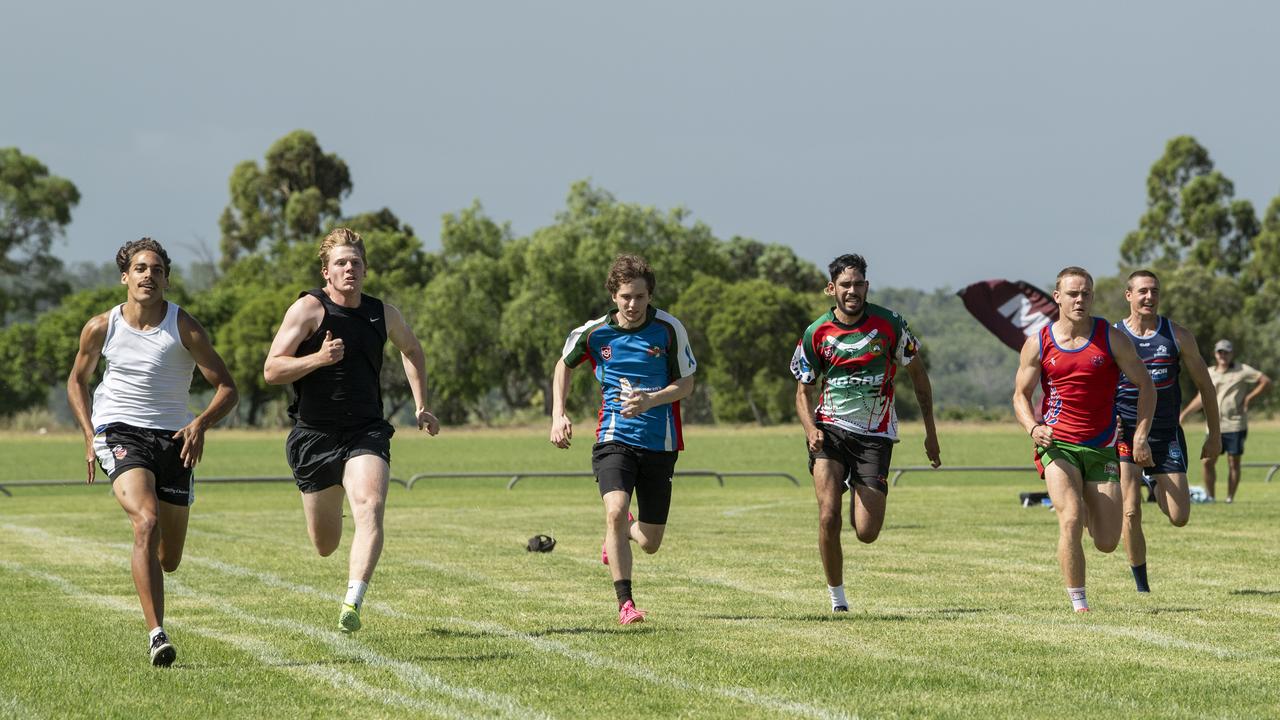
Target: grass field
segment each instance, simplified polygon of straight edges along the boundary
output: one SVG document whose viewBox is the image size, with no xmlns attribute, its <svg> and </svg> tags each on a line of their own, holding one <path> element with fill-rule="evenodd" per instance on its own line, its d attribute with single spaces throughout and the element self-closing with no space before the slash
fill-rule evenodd
<svg viewBox="0 0 1280 720">
<path fill-rule="evenodd" d="M 161 671 L 146 664 L 144 625 L 128 572 L 129 524 L 104 486 L 17 488 L 0 500 L 0 629 L 0 717 L 336 717 L 569 718 L 672 717 L 1182 717 L 1276 717 L 1280 712 L 1280 481 L 1263 484 L 1264 471 L 1248 470 L 1237 504 L 1195 505 L 1189 526 L 1173 529 L 1151 504 L 1145 507 L 1153 594 L 1137 596 L 1122 551 L 1109 556 L 1087 550 L 1091 614 L 1071 614 L 1055 560 L 1056 523 L 1052 510 L 1018 507 L 1017 492 L 1040 487 L 1033 474 L 908 474 L 891 493 L 885 530 L 876 544 L 860 545 L 846 532 L 846 583 L 853 608 L 847 616 L 830 615 L 816 547 L 816 511 L 798 429 L 691 429 L 680 469 L 785 470 L 806 481 L 799 489 L 780 479 L 678 479 L 665 545 L 657 555 L 636 558 L 636 597 L 651 616 L 642 626 L 618 627 L 610 578 L 598 560 L 602 524 L 598 493 L 588 479 L 529 479 L 508 492 L 502 480 L 435 480 L 391 489 L 387 514 L 388 542 L 363 614 L 366 629 L 349 638 L 334 629 L 346 573 L 346 543 L 334 558 L 316 557 L 306 537 L 297 491 L 288 484 L 199 484 L 183 566 L 168 578 L 167 628 L 180 653 L 176 665 Z M 588 470 L 589 441 L 562 452 L 549 447 L 542 432 L 453 431 L 430 440 L 402 429 L 393 446 L 393 474 L 403 478 L 420 471 Z M 78 437 L 0 435 L 0 482 L 79 476 L 83 451 Z M 285 474 L 281 433 L 213 433 L 200 474 L 217 475 Z M 945 464 L 1023 464 L 1030 452 L 1025 436 L 1013 426 L 949 426 L 941 430 Z M 1280 426 L 1251 429 L 1248 460 L 1280 459 Z M 908 428 L 894 464 L 923 464 L 919 428 Z M 525 539 L 542 531 L 558 538 L 553 554 L 528 554 Z"/>
</svg>

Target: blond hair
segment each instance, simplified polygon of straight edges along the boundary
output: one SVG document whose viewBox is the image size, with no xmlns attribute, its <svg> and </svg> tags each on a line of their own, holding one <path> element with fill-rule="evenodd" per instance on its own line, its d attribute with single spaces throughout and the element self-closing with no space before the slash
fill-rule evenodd
<svg viewBox="0 0 1280 720">
<path fill-rule="evenodd" d="M 366 262 L 365 249 L 362 237 L 350 228 L 340 227 L 334 229 L 325 237 L 320 246 L 318 254 L 323 266 L 327 267 L 330 253 L 334 248 L 341 246 L 349 246 L 355 248 L 359 254 L 362 262 Z"/>
</svg>

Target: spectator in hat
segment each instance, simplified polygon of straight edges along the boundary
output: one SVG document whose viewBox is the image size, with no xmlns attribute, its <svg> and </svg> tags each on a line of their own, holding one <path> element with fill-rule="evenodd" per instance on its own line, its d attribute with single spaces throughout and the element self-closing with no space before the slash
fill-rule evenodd
<svg viewBox="0 0 1280 720">
<path fill-rule="evenodd" d="M 1230 340 L 1221 339 L 1214 346 L 1216 364 L 1208 369 L 1216 391 L 1221 421 L 1222 451 L 1228 457 L 1228 493 L 1226 502 L 1232 503 L 1239 483 L 1241 462 L 1247 431 L 1247 414 L 1250 403 L 1272 386 L 1270 378 L 1259 370 L 1248 365 L 1235 362 L 1233 345 Z M 1214 501 L 1216 480 L 1216 458 L 1203 458 L 1203 467 L 1205 488 L 1209 501 Z M 1181 413 L 1181 421 L 1202 407 L 1202 396 L 1198 393 Z"/>
</svg>

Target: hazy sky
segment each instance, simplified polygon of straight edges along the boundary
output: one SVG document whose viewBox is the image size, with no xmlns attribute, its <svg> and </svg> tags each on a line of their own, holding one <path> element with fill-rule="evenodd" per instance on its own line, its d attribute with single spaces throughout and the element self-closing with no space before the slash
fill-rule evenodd
<svg viewBox="0 0 1280 720">
<path fill-rule="evenodd" d="M 1103 274 L 1115 271 L 1119 243 L 1144 210 L 1146 173 L 1171 136 L 1194 134 L 1259 213 L 1280 190 L 1277 2 L 644 2 L 240 2 L 82 2 L 0 0 L 0 146 L 15 145 L 76 184 L 83 195 L 59 252 L 66 260 L 107 261 L 124 240 L 150 234 L 166 244 L 180 263 L 196 258 L 199 243 L 216 253 L 229 172 L 242 159 L 260 160 L 271 142 L 297 127 L 308 129 L 351 167 L 355 190 L 343 204 L 347 214 L 389 206 L 436 249 L 440 216 L 480 200 L 489 214 L 523 234 L 552 221 L 572 181 L 588 177 L 623 200 L 664 207 L 683 205 L 724 239 L 736 234 L 787 244 L 819 265 L 850 249 L 867 255 L 875 285 L 932 288 L 1000 276 L 1042 282 L 1065 264 L 1082 264 Z"/>
</svg>

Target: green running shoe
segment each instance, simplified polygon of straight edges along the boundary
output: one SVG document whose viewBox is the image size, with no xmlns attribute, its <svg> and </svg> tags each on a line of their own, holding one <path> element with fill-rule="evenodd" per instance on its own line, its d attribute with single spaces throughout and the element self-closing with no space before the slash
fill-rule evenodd
<svg viewBox="0 0 1280 720">
<path fill-rule="evenodd" d="M 339 618 L 338 625 L 340 630 L 345 633 L 352 633 L 358 631 L 361 627 L 361 622 L 358 608 L 353 605 L 343 603 L 342 610 Z"/>
</svg>

